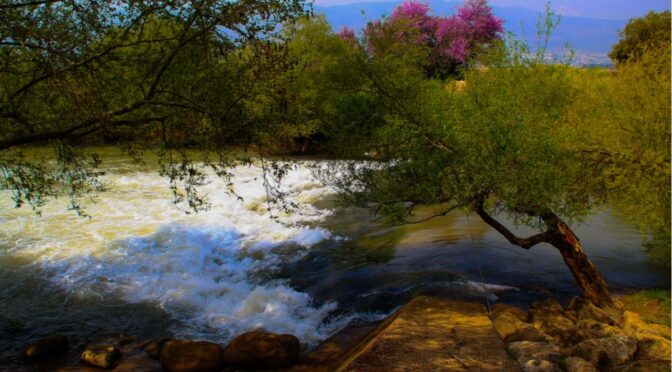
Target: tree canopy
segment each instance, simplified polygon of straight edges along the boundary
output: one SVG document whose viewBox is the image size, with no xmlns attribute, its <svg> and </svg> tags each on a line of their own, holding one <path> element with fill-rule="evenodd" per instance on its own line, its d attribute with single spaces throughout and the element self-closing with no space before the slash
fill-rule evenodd
<svg viewBox="0 0 672 372">
<path fill-rule="evenodd" d="M 613 46 L 609 56 L 614 63 L 618 64 L 641 59 L 645 53 L 657 51 L 663 53 L 666 51 L 669 56 L 670 52 L 670 32 L 672 25 L 670 17 L 670 11 L 660 12 L 655 12 L 651 11 L 645 16 L 631 19 L 622 31 L 619 32 L 620 36 L 620 41 Z"/>
</svg>

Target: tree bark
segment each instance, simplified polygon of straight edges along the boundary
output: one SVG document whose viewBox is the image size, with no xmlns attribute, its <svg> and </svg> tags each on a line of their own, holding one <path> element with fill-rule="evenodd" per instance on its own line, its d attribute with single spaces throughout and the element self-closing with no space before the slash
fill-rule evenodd
<svg viewBox="0 0 672 372">
<path fill-rule="evenodd" d="M 540 216 L 546 225 L 546 231 L 530 237 L 524 238 L 518 237 L 486 212 L 482 200 L 474 204 L 474 209 L 481 219 L 501 234 L 512 244 L 528 249 L 537 244 L 544 242 L 552 245 L 559 250 L 565 263 L 572 274 L 583 297 L 589 300 L 598 307 L 605 308 L 616 308 L 617 306 L 610 294 L 606 282 L 601 274 L 589 259 L 583 250 L 579 240 L 568 225 L 551 211 Z"/>
<path fill-rule="evenodd" d="M 579 240 L 568 225 L 559 218 L 553 214 L 542 216 L 547 228 L 547 232 L 549 236 L 549 243 L 559 250 L 565 263 L 571 272 L 583 296 L 588 299 L 597 306 L 603 308 L 615 308 L 616 305 L 611 296 L 606 283 L 602 275 L 592 263 L 583 250 Z"/>
</svg>

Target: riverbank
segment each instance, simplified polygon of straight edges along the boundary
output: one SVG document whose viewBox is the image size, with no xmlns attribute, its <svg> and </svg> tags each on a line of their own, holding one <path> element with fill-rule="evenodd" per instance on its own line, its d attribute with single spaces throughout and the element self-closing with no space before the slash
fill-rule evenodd
<svg viewBox="0 0 672 372">
<path fill-rule="evenodd" d="M 316 371 L 423 371 L 427 370 L 468 371 L 670 371 L 669 291 L 651 290 L 620 297 L 623 311 L 604 311 L 581 299 L 575 297 L 566 307 L 551 299 L 533 302 L 528 311 L 510 305 L 496 304 L 489 308 L 485 303 L 424 296 L 415 297 L 383 322 L 347 327 L 301 357 L 299 340 L 293 336 L 254 331 L 239 335 L 225 346 L 203 341 L 160 339 L 141 342 L 132 336 L 124 335 L 83 346 L 69 347 L 67 338 L 59 335 L 46 336 L 28 346 L 24 352 L 25 358 L 32 361 L 25 370 L 92 371 L 104 369 L 120 372 L 131 371 L 153 371 L 288 370 L 293 372 Z"/>
</svg>

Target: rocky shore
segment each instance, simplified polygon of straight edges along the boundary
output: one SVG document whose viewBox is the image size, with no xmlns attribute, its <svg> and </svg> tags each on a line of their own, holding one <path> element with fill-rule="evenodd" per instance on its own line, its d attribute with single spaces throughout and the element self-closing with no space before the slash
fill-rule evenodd
<svg viewBox="0 0 672 372">
<path fill-rule="evenodd" d="M 606 311 L 583 299 L 574 298 L 566 308 L 552 299 L 532 303 L 529 312 L 515 307 L 497 304 L 492 309 L 493 323 L 502 340 L 506 341 L 508 354 L 520 364 L 524 371 L 570 371 L 574 372 L 603 371 L 670 371 L 670 326 L 647 323 L 636 312 L 616 310 Z"/>
<path fill-rule="evenodd" d="M 405 365 L 413 365 L 415 370 L 432 370 L 465 371 L 477 366 L 479 370 L 565 371 L 578 372 L 601 371 L 670 371 L 670 325 L 649 322 L 646 316 L 630 310 L 604 310 L 583 299 L 575 298 L 566 307 L 551 299 L 532 303 L 527 311 L 510 305 L 496 304 L 489 310 L 482 304 L 420 296 L 409 303 L 380 325 L 362 327 L 335 335 L 315 350 L 301 356 L 300 342 L 294 335 L 274 334 L 258 330 L 241 334 L 225 346 L 209 342 L 166 338 L 141 342 L 133 337 L 123 335 L 79 348 L 69 348 L 67 337 L 55 334 L 40 338 L 24 348 L 24 356 L 36 370 L 79 371 L 187 371 L 287 370 L 304 371 L 350 370 L 354 371 L 403 370 Z M 65 359 L 74 352 L 80 357 L 77 363 Z"/>
</svg>

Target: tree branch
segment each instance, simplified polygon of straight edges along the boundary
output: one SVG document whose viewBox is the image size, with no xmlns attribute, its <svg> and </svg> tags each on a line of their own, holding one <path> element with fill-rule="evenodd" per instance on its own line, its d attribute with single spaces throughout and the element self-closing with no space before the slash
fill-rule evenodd
<svg viewBox="0 0 672 372">
<path fill-rule="evenodd" d="M 481 200 L 474 205 L 474 209 L 484 222 L 485 222 L 492 227 L 502 235 L 512 244 L 517 245 L 525 249 L 529 249 L 535 245 L 544 242 L 549 242 L 550 238 L 549 232 L 547 231 L 525 238 L 518 237 L 486 212 L 483 205 L 483 200 Z"/>
</svg>

